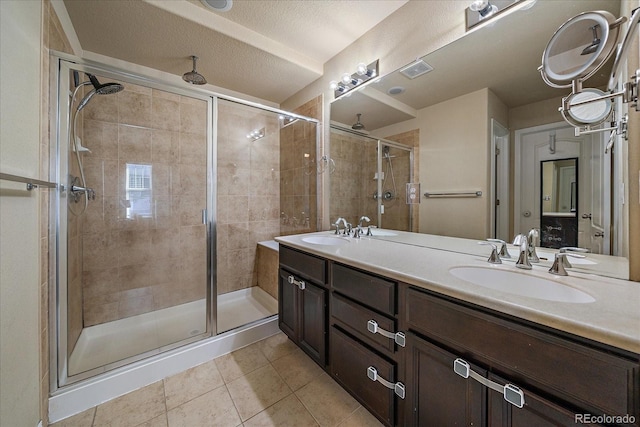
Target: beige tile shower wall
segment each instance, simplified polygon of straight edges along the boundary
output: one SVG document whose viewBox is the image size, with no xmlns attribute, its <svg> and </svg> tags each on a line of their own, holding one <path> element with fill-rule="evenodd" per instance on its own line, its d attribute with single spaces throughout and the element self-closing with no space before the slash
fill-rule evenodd
<svg viewBox="0 0 640 427">
<path fill-rule="evenodd" d="M 299 120 L 281 129 L 280 167 L 281 173 L 280 192 L 281 196 L 280 217 L 280 235 L 288 235 L 316 231 L 317 229 L 319 207 L 318 192 L 318 184 L 328 165 L 317 158 L 317 124 L 303 120 Z M 320 120 L 322 115 L 322 96 L 318 96 L 295 109 L 295 113 Z"/>
<path fill-rule="evenodd" d="M 377 189 L 377 185 L 374 176 L 376 169 L 376 141 L 363 138 L 338 131 L 331 131 L 331 157 L 335 163 L 335 170 L 330 176 L 330 201 L 329 212 L 331 225 L 340 217 L 345 218 L 350 224 L 357 224 L 359 218 L 363 215 L 369 216 L 372 220 L 372 224 L 376 224 L 377 220 L 376 209 L 376 202 L 372 196 Z"/>
<path fill-rule="evenodd" d="M 220 100 L 218 115 L 217 175 L 218 179 L 217 204 L 217 293 L 221 294 L 257 285 L 256 258 L 257 242 L 272 239 L 279 234 L 280 196 L 280 135 L 277 115 L 254 108 Z M 265 127 L 265 137 L 255 141 L 247 138 L 247 133 Z"/>
<path fill-rule="evenodd" d="M 83 111 L 83 144 L 92 151 L 83 155 L 87 186 L 96 189 L 96 198 L 83 216 L 82 245 L 83 266 L 82 275 L 84 327 L 90 326 L 204 298 L 206 294 L 206 230 L 201 220 L 201 211 L 206 207 L 207 105 L 205 101 L 126 83 L 124 91 L 115 95 L 95 96 Z M 138 215 L 126 209 L 131 203 L 126 184 L 126 169 L 131 164 L 151 166 L 151 190 L 150 213 Z"/>
</svg>

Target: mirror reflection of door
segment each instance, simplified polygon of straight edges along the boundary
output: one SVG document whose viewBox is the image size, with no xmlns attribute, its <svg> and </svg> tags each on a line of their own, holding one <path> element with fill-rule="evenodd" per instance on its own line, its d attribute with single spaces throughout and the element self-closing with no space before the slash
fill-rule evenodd
<svg viewBox="0 0 640 427">
<path fill-rule="evenodd" d="M 516 170 L 514 192 L 514 233 L 523 233 L 532 228 L 541 228 L 542 206 L 541 171 L 540 163 L 544 161 L 577 158 L 581 167 L 577 170 L 576 205 L 578 228 L 577 246 L 589 249 L 593 253 L 609 254 L 609 231 L 610 215 L 606 207 L 610 196 L 606 190 L 610 187 L 610 163 L 605 159 L 604 148 L 606 142 L 601 134 L 575 136 L 573 128 L 563 122 L 515 130 L 515 166 Z M 555 141 L 552 147 L 551 140 Z"/>
<path fill-rule="evenodd" d="M 578 245 L 577 192 L 578 188 L 577 178 L 578 158 L 547 160 L 540 162 L 541 192 L 540 245 L 544 247 L 558 248 Z"/>
</svg>

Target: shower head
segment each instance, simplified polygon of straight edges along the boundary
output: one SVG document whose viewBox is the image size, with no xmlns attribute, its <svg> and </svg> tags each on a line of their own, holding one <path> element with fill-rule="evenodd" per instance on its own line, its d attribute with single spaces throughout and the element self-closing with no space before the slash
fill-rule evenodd
<svg viewBox="0 0 640 427">
<path fill-rule="evenodd" d="M 356 123 L 352 125 L 352 129 L 357 130 L 365 130 L 365 126 L 360 122 L 361 113 L 358 113 L 357 116 L 357 121 Z"/>
<path fill-rule="evenodd" d="M 599 44 L 600 46 L 601 40 L 598 38 L 597 29 L 599 25 L 597 24 L 589 28 L 592 30 L 593 34 L 593 39 L 591 43 L 591 44 L 584 48 L 582 52 L 581 51 L 581 55 L 588 55 L 593 53 L 597 51 Z"/>
<path fill-rule="evenodd" d="M 76 110 L 76 113 L 80 112 L 88 103 L 92 98 L 95 94 L 101 95 L 105 95 L 114 94 L 124 90 L 124 86 L 120 83 L 110 82 L 101 84 L 95 76 L 87 73 L 88 78 L 89 76 L 90 83 L 94 88 L 90 92 L 86 94 L 84 98 L 80 101 Z M 83 83 L 88 85 L 88 82 Z"/>
<path fill-rule="evenodd" d="M 196 71 L 196 61 L 199 60 L 197 56 L 192 55 L 191 57 L 193 64 L 193 70 L 184 74 L 182 78 L 186 82 L 197 85 L 203 85 L 207 83 L 205 77 L 200 74 Z"/>
</svg>

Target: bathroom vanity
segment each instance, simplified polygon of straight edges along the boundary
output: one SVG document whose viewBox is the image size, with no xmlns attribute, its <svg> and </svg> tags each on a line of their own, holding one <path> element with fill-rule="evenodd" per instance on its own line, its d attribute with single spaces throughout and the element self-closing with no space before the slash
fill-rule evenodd
<svg viewBox="0 0 640 427">
<path fill-rule="evenodd" d="M 572 276 L 559 279 L 538 268 L 525 274 L 544 281 L 546 275 L 555 281 L 591 296 L 590 302 L 560 302 L 522 296 L 479 286 L 456 277 L 449 272 L 460 267 L 501 271 L 516 270 L 513 263 L 492 267 L 481 257 L 363 237 L 359 239 L 333 236 L 323 232 L 280 238 L 280 326 L 284 332 L 385 425 L 418 426 L 463 425 L 541 426 L 572 425 L 589 420 L 608 425 L 640 425 L 640 286 L 636 283 L 572 272 Z"/>
</svg>

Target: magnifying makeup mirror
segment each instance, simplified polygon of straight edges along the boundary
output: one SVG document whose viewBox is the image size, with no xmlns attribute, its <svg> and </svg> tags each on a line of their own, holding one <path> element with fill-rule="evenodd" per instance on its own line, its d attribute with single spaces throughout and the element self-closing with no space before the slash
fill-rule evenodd
<svg viewBox="0 0 640 427">
<path fill-rule="evenodd" d="M 616 19 L 611 13 L 604 11 L 594 11 L 579 14 L 564 23 L 553 35 L 543 53 L 541 71 L 543 78 L 549 85 L 557 87 L 571 87 L 573 81 L 578 79 L 585 80 L 589 78 L 603 66 L 613 53 L 619 36 L 620 26 L 627 18 Z"/>
<path fill-rule="evenodd" d="M 622 45 L 616 55 L 606 92 L 595 88 L 583 89 L 582 83 L 601 69 L 616 50 L 625 16 L 617 19 L 608 11 L 594 11 L 581 13 L 570 19 L 558 28 L 551 38 L 542 55 L 542 64 L 539 68 L 543 80 L 550 86 L 560 88 L 572 87 L 572 93 L 563 99 L 560 111 L 565 120 L 576 128 L 576 135 L 609 130 L 619 133 L 624 131 L 622 124 L 627 118 L 621 118 L 621 124 L 613 123 L 609 128 L 593 130 L 590 128 L 604 123 L 612 113 L 612 103 L 614 98 L 621 96 L 625 103 L 633 102 L 638 110 L 638 79 L 640 79 L 640 70 L 636 71 L 635 81 L 626 82 L 622 91 L 614 93 L 621 67 L 628 53 L 628 46 L 640 20 L 640 9 L 636 9 L 632 15 L 630 24 L 626 31 Z"/>
</svg>

